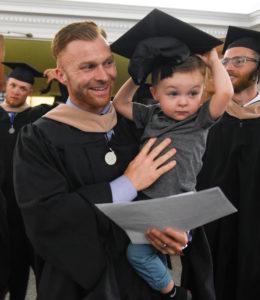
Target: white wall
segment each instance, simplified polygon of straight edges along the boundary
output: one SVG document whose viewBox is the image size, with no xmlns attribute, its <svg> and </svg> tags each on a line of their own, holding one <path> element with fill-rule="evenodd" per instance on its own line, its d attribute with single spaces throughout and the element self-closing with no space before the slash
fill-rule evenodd
<svg viewBox="0 0 260 300">
<path fill-rule="evenodd" d="M 25 38 L 26 33 L 29 39 L 31 35 L 35 39 L 41 39 L 50 40 L 59 29 L 69 23 L 76 21 L 91 19 L 107 31 L 110 43 L 115 40 L 151 11 L 154 7 L 144 6 L 122 5 L 96 3 L 77 1 L 70 1 L 62 0 L 58 1 L 52 0 L 1 0 L 0 5 L 0 33 L 7 37 Z M 160 9 L 173 16 L 191 24 L 208 33 L 217 37 L 225 37 L 227 28 L 229 25 L 248 28 L 260 31 L 260 9 L 250 14 L 232 13 L 216 12 L 193 10 L 188 10 L 169 8 L 160 8 Z"/>
</svg>

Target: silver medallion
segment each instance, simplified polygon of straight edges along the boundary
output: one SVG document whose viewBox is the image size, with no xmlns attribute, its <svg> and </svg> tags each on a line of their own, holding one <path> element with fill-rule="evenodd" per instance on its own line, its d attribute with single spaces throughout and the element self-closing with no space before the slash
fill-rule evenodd
<svg viewBox="0 0 260 300">
<path fill-rule="evenodd" d="M 15 128 L 13 126 L 9 128 L 9 133 L 12 134 L 15 132 Z"/>
<path fill-rule="evenodd" d="M 116 155 L 112 149 L 110 149 L 110 151 L 106 153 L 105 158 L 105 162 L 109 165 L 113 165 L 115 164 L 117 160 L 117 156 Z"/>
</svg>

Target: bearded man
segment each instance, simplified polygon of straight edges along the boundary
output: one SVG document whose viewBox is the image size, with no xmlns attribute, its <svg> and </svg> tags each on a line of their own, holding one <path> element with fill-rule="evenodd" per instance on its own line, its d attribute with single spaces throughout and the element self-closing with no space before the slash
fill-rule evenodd
<svg viewBox="0 0 260 300">
<path fill-rule="evenodd" d="M 207 225 L 206 230 L 213 256 L 214 277 L 217 300 L 234 300 L 255 299 L 259 298 L 258 281 L 260 277 L 260 259 L 259 255 L 260 237 L 260 222 L 258 221 L 260 208 L 259 193 L 260 171 L 260 141 L 259 137 L 260 127 L 260 96 L 257 85 L 259 80 L 260 32 L 236 27 L 229 27 L 223 51 L 224 55 L 222 61 L 230 76 L 234 89 L 234 95 L 222 118 L 209 132 L 203 167 L 198 177 L 197 190 L 215 186 L 219 186 L 228 198 L 238 209 L 238 213 L 223 218 Z"/>
<path fill-rule="evenodd" d="M 3 217 L 7 216 L 7 221 L 10 240 L 10 258 L 9 253 L 2 257 L 5 262 L 6 267 L 1 268 L 0 275 L 0 279 L 5 278 L 5 280 L 0 280 L 0 300 L 8 290 L 10 294 L 10 299 L 21 300 L 25 299 L 29 272 L 29 268 L 33 263 L 33 252 L 30 244 L 26 236 L 23 221 L 18 207 L 16 201 L 13 184 L 13 151 L 17 139 L 18 133 L 23 126 L 36 120 L 53 107 L 45 104 L 34 107 L 30 107 L 26 102 L 27 97 L 33 92 L 34 77 L 43 77 L 43 74 L 26 63 L 16 62 L 3 62 L 3 64 L 11 68 L 12 70 L 8 77 L 6 84 L 6 89 L 5 100 L 0 106 L 0 127 L 1 131 L 0 148 L 0 176 L 0 188 L 3 194 L 0 201 L 0 205 L 3 209 L 2 213 Z M 9 238 L 4 230 L 5 241 Z M 5 229 L 1 224 L 1 230 Z M 9 269 L 11 270 L 9 277 Z"/>
</svg>

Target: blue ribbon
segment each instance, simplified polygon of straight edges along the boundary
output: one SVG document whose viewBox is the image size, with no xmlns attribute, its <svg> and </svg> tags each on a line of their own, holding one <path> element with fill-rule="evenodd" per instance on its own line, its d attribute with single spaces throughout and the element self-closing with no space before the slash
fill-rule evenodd
<svg viewBox="0 0 260 300">
<path fill-rule="evenodd" d="M 15 112 L 11 112 L 10 115 L 10 120 L 12 124 L 14 121 L 15 116 Z"/>
</svg>

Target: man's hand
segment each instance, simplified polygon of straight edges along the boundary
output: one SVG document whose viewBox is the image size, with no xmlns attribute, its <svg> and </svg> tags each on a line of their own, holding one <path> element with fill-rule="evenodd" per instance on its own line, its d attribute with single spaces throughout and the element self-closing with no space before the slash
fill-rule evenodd
<svg viewBox="0 0 260 300">
<path fill-rule="evenodd" d="M 57 79 L 56 70 L 56 68 L 52 68 L 54 69 L 47 69 L 43 72 L 43 76 L 46 77 L 47 77 L 47 83 L 48 83 L 54 79 Z"/>
<path fill-rule="evenodd" d="M 171 161 L 165 164 L 164 163 L 168 160 L 175 155 L 176 151 L 174 148 L 170 149 L 167 153 L 159 157 L 157 156 L 170 144 L 171 140 L 168 138 L 163 141 L 153 149 L 151 151 L 151 147 L 155 144 L 156 138 L 151 138 L 145 145 L 136 157 L 131 161 L 126 170 L 124 174 L 133 184 L 138 192 L 148 187 L 158 179 L 161 175 L 165 173 L 171 169 L 176 165 L 176 161 Z"/>
<path fill-rule="evenodd" d="M 187 245 L 188 241 L 188 236 L 186 232 L 184 232 L 178 231 L 172 228 L 166 228 L 164 232 L 161 231 L 155 228 L 154 228 L 150 230 L 147 230 L 146 235 L 147 240 L 157 249 L 163 253 L 164 254 L 175 254 L 182 255 L 182 252 L 183 248 Z"/>
</svg>

